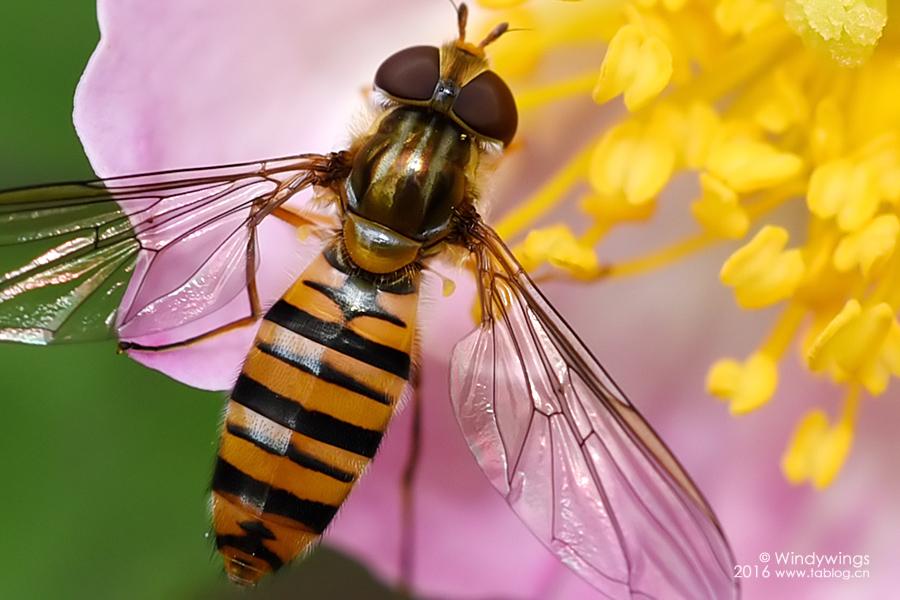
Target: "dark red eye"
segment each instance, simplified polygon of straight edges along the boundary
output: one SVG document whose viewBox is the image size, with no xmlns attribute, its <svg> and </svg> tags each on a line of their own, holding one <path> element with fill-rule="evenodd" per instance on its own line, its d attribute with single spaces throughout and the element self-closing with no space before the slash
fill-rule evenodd
<svg viewBox="0 0 900 600">
<path fill-rule="evenodd" d="M 375 87 L 394 98 L 417 101 L 427 101 L 431 99 L 438 82 L 440 74 L 440 54 L 438 48 L 430 46 L 415 46 L 400 51 L 387 58 L 380 66 L 375 77 Z"/>
<path fill-rule="evenodd" d="M 463 87 L 453 106 L 453 112 L 461 121 L 478 134 L 509 144 L 515 135 L 518 122 L 517 108 L 511 91 L 502 79 L 493 71 L 485 71 L 479 75 Z"/>
</svg>

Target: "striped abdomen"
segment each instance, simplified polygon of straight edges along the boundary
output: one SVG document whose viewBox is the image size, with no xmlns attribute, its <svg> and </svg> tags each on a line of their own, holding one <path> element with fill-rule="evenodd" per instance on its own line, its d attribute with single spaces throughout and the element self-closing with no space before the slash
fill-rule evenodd
<svg viewBox="0 0 900 600">
<path fill-rule="evenodd" d="M 317 257 L 287 293 L 268 311 L 229 400 L 213 482 L 212 507 L 217 543 L 231 579 L 250 585 L 304 552 L 322 534 L 374 454 L 409 377 L 417 304 L 417 275 L 412 272 L 389 282 L 354 275 L 337 248 Z"/>
</svg>

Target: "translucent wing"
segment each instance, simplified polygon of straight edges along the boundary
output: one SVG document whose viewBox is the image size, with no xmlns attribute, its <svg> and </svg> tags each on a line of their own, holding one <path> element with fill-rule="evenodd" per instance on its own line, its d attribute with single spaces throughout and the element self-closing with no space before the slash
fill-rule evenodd
<svg viewBox="0 0 900 600">
<path fill-rule="evenodd" d="M 459 343 L 453 354 L 451 392 L 453 405 L 464 435 L 478 463 L 518 516 L 561 560 L 610 598 L 718 599 L 738 597 L 738 584 L 731 578 L 733 557 L 714 513 L 675 458 L 604 371 L 594 357 L 543 296 L 494 232 L 479 224 L 470 235 L 479 268 L 482 326 Z"/>
<path fill-rule="evenodd" d="M 255 285 L 257 227 L 261 221 L 302 188 L 333 180 L 345 168 L 339 155 L 311 155 L 209 168 L 170 171 L 102 180 L 0 191 L 0 341 L 42 344 L 103 339 L 113 335 L 132 339 L 189 324 L 208 329 L 217 312 L 239 300 L 245 303 L 244 313 L 251 313 L 248 291 Z"/>
</svg>

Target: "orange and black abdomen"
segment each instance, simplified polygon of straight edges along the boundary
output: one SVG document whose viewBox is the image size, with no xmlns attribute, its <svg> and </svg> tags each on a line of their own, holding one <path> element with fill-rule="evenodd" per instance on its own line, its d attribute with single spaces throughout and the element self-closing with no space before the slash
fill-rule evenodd
<svg viewBox="0 0 900 600">
<path fill-rule="evenodd" d="M 409 378 L 417 305 L 417 274 L 413 271 L 387 280 L 356 273 L 335 244 L 312 263 L 293 286 L 268 312 L 229 399 L 212 486 L 212 507 L 217 546 L 224 557 L 227 572 L 234 581 L 250 585 L 304 552 L 324 531 L 374 454 Z"/>
</svg>

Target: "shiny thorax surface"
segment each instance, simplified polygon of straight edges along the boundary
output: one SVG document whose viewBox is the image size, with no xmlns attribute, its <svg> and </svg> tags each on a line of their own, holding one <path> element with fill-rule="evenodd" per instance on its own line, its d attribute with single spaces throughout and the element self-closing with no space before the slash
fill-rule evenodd
<svg viewBox="0 0 900 600">
<path fill-rule="evenodd" d="M 394 109 L 384 117 L 356 154 L 348 184 L 348 207 L 350 211 L 420 242 L 426 243 L 444 235 L 450 225 L 451 209 L 463 201 L 467 185 L 467 173 L 476 154 L 473 140 L 445 115 L 426 109 L 404 107 Z"/>
<path fill-rule="evenodd" d="M 448 117 L 426 108 L 398 107 L 386 114 L 356 152 L 351 173 L 344 190 L 347 215 L 344 231 L 350 256 L 360 266 L 374 272 L 385 273 L 399 269 L 416 259 L 420 249 L 434 244 L 448 233 L 451 223 L 452 209 L 465 201 L 468 185 L 476 165 L 478 153 L 474 140 Z"/>
<path fill-rule="evenodd" d="M 250 585 L 300 555 L 320 537 L 376 451 L 409 377 L 418 295 L 418 274 L 414 269 L 388 278 L 362 273 L 346 259 L 337 239 L 268 312 L 229 399 L 213 483 L 213 517 L 217 543 L 231 579 Z"/>
</svg>

